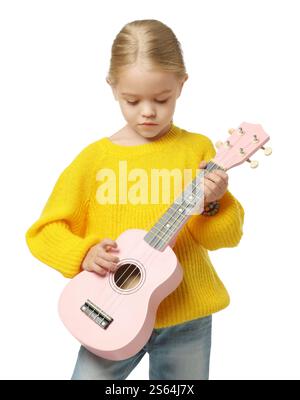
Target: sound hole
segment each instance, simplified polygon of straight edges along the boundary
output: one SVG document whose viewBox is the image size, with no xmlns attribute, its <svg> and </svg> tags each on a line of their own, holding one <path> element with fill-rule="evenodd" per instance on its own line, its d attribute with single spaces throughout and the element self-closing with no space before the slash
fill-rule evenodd
<svg viewBox="0 0 300 400">
<path fill-rule="evenodd" d="M 117 286 L 121 289 L 125 290 L 126 289 L 131 289 L 137 286 L 139 283 L 141 276 L 140 270 L 139 269 L 136 265 L 132 264 L 125 264 L 121 266 L 120 266 L 114 275 L 114 279 L 116 286 Z"/>
</svg>

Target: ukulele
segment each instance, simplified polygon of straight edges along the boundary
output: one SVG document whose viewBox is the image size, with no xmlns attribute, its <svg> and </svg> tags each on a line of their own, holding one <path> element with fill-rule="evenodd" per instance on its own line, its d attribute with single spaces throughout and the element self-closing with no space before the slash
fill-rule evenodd
<svg viewBox="0 0 300 400">
<path fill-rule="evenodd" d="M 86 348 L 97 356 L 112 360 L 123 360 L 135 355 L 148 341 L 154 327 L 157 309 L 162 300 L 179 286 L 183 278 L 183 270 L 172 248 L 171 243 L 187 221 L 196 212 L 200 214 L 203 210 L 203 178 L 207 172 L 219 169 L 226 171 L 246 161 L 250 162 L 252 168 L 257 167 L 258 163 L 248 158 L 258 150 L 262 148 L 267 156 L 272 153 L 271 149 L 262 146 L 268 141 L 269 137 L 260 125 L 243 122 L 238 128 L 229 130 L 230 136 L 224 143 L 216 142 L 217 152 L 215 156 L 184 190 L 171 206 L 163 214 L 150 230 L 134 229 L 125 230 L 116 240 L 119 250 L 118 254 L 119 260 L 116 272 L 109 271 L 104 277 L 94 272 L 82 271 L 69 281 L 63 290 L 59 299 L 58 309 L 61 320 L 72 335 Z"/>
</svg>

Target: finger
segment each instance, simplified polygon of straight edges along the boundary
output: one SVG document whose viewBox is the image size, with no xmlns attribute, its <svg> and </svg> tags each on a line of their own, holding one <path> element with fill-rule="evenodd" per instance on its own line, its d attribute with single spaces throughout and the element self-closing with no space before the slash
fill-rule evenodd
<svg viewBox="0 0 300 400">
<path fill-rule="evenodd" d="M 200 169 L 204 169 L 206 167 L 207 163 L 207 162 L 203 160 L 203 162 L 202 160 L 199 166 Z"/>
<path fill-rule="evenodd" d="M 222 176 L 219 175 L 214 172 L 209 174 L 208 174 L 204 177 L 206 178 L 212 182 L 213 182 L 221 189 L 228 185 L 228 180 Z"/>
<path fill-rule="evenodd" d="M 112 254 L 106 252 L 102 252 L 98 257 L 100 257 L 110 262 L 112 262 L 116 263 L 120 261 L 119 257 Z"/>
<path fill-rule="evenodd" d="M 116 265 L 117 264 L 109 261 L 104 260 L 103 258 L 97 257 L 96 257 L 94 262 L 101 267 L 104 268 L 109 271 L 110 270 L 115 269 Z"/>
<path fill-rule="evenodd" d="M 210 203 L 212 200 L 214 196 L 214 194 L 210 187 L 209 186 L 205 184 L 204 187 L 204 204 L 206 203 Z"/>
<path fill-rule="evenodd" d="M 82 264 L 81 268 L 84 270 L 89 272 L 90 270 L 90 265 L 88 264 Z"/>
<path fill-rule="evenodd" d="M 99 266 L 95 263 L 93 263 L 91 267 L 90 271 L 93 271 L 102 276 L 105 276 L 107 273 L 107 271 L 101 267 Z"/>
<path fill-rule="evenodd" d="M 214 170 L 214 173 L 222 179 L 222 180 L 227 181 L 228 181 L 228 174 L 225 172 L 221 170 Z"/>
<path fill-rule="evenodd" d="M 214 181 L 219 190 L 223 190 L 223 189 L 226 185 L 227 184 L 226 181 L 225 181 L 220 177 L 216 175 L 214 177 Z"/>
<path fill-rule="evenodd" d="M 214 183 L 220 178 L 217 176 L 212 172 L 205 175 L 205 181 L 208 180 L 206 181 L 210 181 Z"/>
<path fill-rule="evenodd" d="M 209 201 L 208 199 L 212 197 L 218 197 L 219 194 L 217 185 L 213 182 L 209 180 L 207 180 L 206 182 L 205 180 L 205 185 L 207 194 L 206 198 L 207 200 L 205 201 Z"/>
<path fill-rule="evenodd" d="M 106 246 L 110 246 L 114 248 L 117 248 L 117 244 L 114 240 L 107 238 L 103 239 L 100 243 L 100 246 L 104 249 L 106 250 Z"/>
<path fill-rule="evenodd" d="M 205 198 L 205 202 L 208 203 L 209 203 L 213 201 L 218 200 L 223 197 L 227 189 L 227 186 L 218 186 L 214 183 L 210 181 L 206 181 L 206 187 L 210 189 L 206 189 L 206 191 L 210 190 L 209 195 L 206 195 Z"/>
<path fill-rule="evenodd" d="M 204 206 L 209 203 L 211 202 L 211 196 L 213 195 L 210 189 L 209 188 L 205 188 L 204 199 L 202 200 L 204 200 L 203 204 Z"/>
<path fill-rule="evenodd" d="M 218 189 L 221 194 L 224 194 L 227 188 L 228 184 L 228 180 L 223 178 L 224 177 L 216 176 L 215 179 L 215 184 L 217 185 Z"/>
</svg>

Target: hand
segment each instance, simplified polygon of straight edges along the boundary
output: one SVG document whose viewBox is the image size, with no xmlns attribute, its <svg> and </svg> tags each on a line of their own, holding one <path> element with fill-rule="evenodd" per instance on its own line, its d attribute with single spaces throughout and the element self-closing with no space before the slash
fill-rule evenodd
<svg viewBox="0 0 300 400">
<path fill-rule="evenodd" d="M 224 171 L 215 169 L 211 172 L 205 174 L 204 179 L 204 206 L 213 201 L 221 199 L 227 190 L 228 184 L 228 174 Z M 207 164 L 205 161 L 201 161 L 199 168 L 204 169 Z"/>
<path fill-rule="evenodd" d="M 117 268 L 117 263 L 120 259 L 116 256 L 108 253 L 108 251 L 112 246 L 117 251 L 117 243 L 110 239 L 103 239 L 101 242 L 91 247 L 85 257 L 81 265 L 82 269 L 91 272 L 95 272 L 102 276 L 106 275 L 107 271 L 112 271 L 114 272 Z M 106 250 L 107 245 L 110 248 Z"/>
</svg>

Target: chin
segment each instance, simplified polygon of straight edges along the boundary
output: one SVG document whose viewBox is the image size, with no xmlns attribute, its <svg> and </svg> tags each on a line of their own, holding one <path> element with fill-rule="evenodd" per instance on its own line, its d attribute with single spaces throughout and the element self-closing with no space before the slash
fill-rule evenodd
<svg viewBox="0 0 300 400">
<path fill-rule="evenodd" d="M 143 134 L 141 135 L 145 138 L 153 138 L 159 135 L 159 133 L 147 133 L 149 134 L 145 133 L 147 134 Z"/>
</svg>

